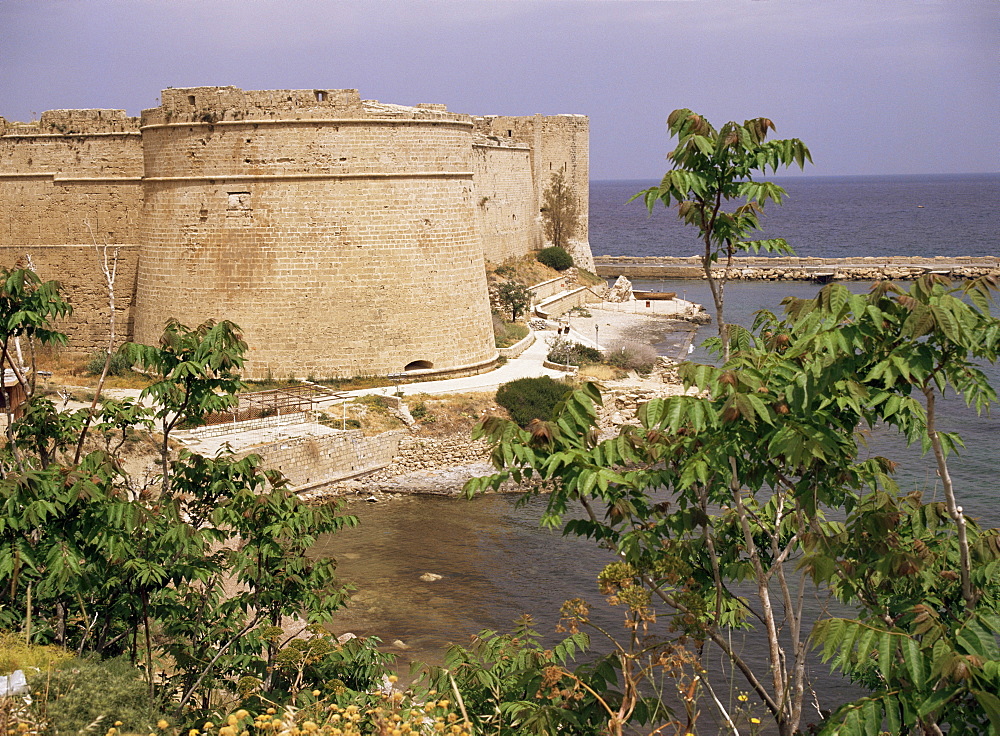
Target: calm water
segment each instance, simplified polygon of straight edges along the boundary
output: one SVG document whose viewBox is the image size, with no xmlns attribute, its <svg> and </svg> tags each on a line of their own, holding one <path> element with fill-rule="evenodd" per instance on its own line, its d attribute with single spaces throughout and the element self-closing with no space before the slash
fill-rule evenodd
<svg viewBox="0 0 1000 736">
<path fill-rule="evenodd" d="M 410 647 L 399 658 L 437 661 L 448 642 L 468 642 L 468 636 L 486 628 L 508 630 L 513 620 L 525 613 L 532 613 L 541 632 L 552 635 L 561 602 L 579 596 L 595 604 L 595 618 L 620 632 L 621 614 L 602 605 L 594 579 L 609 557 L 588 542 L 540 529 L 537 524 L 544 502 L 537 499 L 520 508 L 512 496 L 488 496 L 469 501 L 425 497 L 378 505 L 359 504 L 351 508 L 361 518 L 361 527 L 338 534 L 322 548 L 339 559 L 343 576 L 358 586 L 356 600 L 334 626 L 338 630 L 404 640 Z M 1000 176 L 875 179 L 795 179 L 784 182 L 792 197 L 767 223 L 767 235 L 788 237 L 801 255 L 833 256 L 894 255 L 994 255 L 1000 252 L 998 220 L 994 207 L 1000 200 Z M 694 255 L 697 243 L 662 207 L 650 218 L 639 203 L 623 204 L 646 182 L 593 182 L 591 192 L 591 242 L 595 255 Z M 1000 453 L 1000 419 L 976 417 L 957 401 L 944 404 L 941 428 L 960 429 L 970 449 L 952 463 L 952 472 L 966 510 L 990 526 L 1000 525 L 1000 512 L 993 482 Z M 735 282 L 727 286 L 727 317 L 748 324 L 757 308 L 777 309 L 783 295 L 813 296 L 817 287 L 806 283 Z M 898 478 L 905 491 L 920 486 L 932 496 L 938 492 L 933 464 L 893 437 L 878 435 L 871 451 L 905 461 Z M 637 282 L 637 286 L 674 291 L 706 306 L 712 303 L 706 286 L 698 281 Z M 849 696 L 850 689 L 838 679 L 819 674 L 818 685 L 832 702 Z M 427 571 L 444 577 L 429 584 L 418 579 Z M 713 330 L 708 325 L 699 331 L 697 345 Z M 1000 370 L 990 368 L 994 385 L 1000 385 Z M 706 358 L 699 347 L 691 357 L 697 361 Z M 868 284 L 847 284 L 862 291 Z"/>
<path fill-rule="evenodd" d="M 997 209 L 1000 199 L 1000 174 L 913 177 L 835 177 L 773 178 L 789 192 L 781 207 L 768 202 L 761 237 L 785 237 L 800 256 L 853 257 L 890 255 L 937 256 L 979 255 L 1000 255 L 1000 232 Z M 598 181 L 591 184 L 590 221 L 590 241 L 594 255 L 687 256 L 700 253 L 697 234 L 678 221 L 675 211 L 658 204 L 650 216 L 641 201 L 626 203 L 632 195 L 658 182 L 642 181 Z"/>
</svg>

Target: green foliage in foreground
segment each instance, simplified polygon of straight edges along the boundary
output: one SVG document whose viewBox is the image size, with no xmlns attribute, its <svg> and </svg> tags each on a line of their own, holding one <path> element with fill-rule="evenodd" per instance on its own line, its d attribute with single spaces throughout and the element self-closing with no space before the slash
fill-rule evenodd
<svg viewBox="0 0 1000 736">
<path fill-rule="evenodd" d="M 572 634 L 551 649 L 545 648 L 527 619 L 521 622 L 510 635 L 484 630 L 466 647 L 454 644 L 448 649 L 443 666 L 426 668 L 421 674 L 420 686 L 444 693 L 454 690 L 459 692 L 476 732 L 510 736 L 525 734 L 547 735 L 562 732 L 584 735 L 602 733 L 608 716 L 593 695 L 594 690 L 608 695 L 608 685 L 615 680 L 611 672 L 608 681 L 601 681 L 601 676 L 592 674 L 585 680 L 567 668 L 577 652 L 586 648 L 589 642 L 585 633 Z"/>
<path fill-rule="evenodd" d="M 521 427 L 526 427 L 534 420 L 547 421 L 552 418 L 553 411 L 559 402 L 572 390 L 570 386 L 547 376 L 518 379 L 502 385 L 496 393 L 496 400 L 498 404 L 508 410 L 513 420 Z"/>
<path fill-rule="evenodd" d="M 728 121 L 717 129 L 704 117 L 685 108 L 672 111 L 666 121 L 670 134 L 677 137 L 677 144 L 667 157 L 672 165 L 659 184 L 636 194 L 630 201 L 641 199 L 652 214 L 657 201 L 668 207 L 675 206 L 680 219 L 698 231 L 702 245 L 701 262 L 713 297 L 718 332 L 723 342 L 723 354 L 728 360 L 729 340 L 724 312 L 724 292 L 734 254 L 746 251 L 792 254 L 791 246 L 782 238 L 751 239 L 751 233 L 761 229 L 760 218 L 768 201 L 780 204 L 787 191 L 775 183 L 760 180 L 762 175 L 795 165 L 802 169 L 807 161 L 812 162 L 810 151 L 800 139 L 767 140 L 768 134 L 776 129 L 769 118 L 755 118 L 742 122 Z M 721 260 L 727 268 L 720 273 L 711 267 Z"/>
<path fill-rule="evenodd" d="M 488 418 L 478 433 L 491 441 L 497 475 L 469 482 L 471 494 L 510 480 L 551 489 L 543 522 L 592 539 L 621 556 L 605 575 L 620 604 L 627 603 L 639 628 L 656 626 L 661 642 L 682 637 L 701 643 L 705 675 L 691 690 L 711 698 L 722 722 L 735 729 L 734 711 L 714 696 L 734 674 L 769 712 L 780 735 L 792 736 L 806 720 L 810 646 L 818 648 L 827 662 L 870 691 L 866 697 L 840 706 L 817 729 L 824 735 L 930 733 L 1000 735 L 1000 529 L 980 530 L 963 512 L 947 467 L 962 446 L 959 436 L 938 426 L 937 403 L 945 390 L 959 394 L 975 411 L 985 411 L 997 401 L 978 364 L 998 360 L 1000 321 L 988 312 L 997 283 L 987 277 L 954 290 L 946 280 L 928 275 L 904 292 L 893 284 L 877 284 L 869 295 L 854 295 L 837 283 L 822 289 L 815 299 L 787 299 L 785 319 L 762 312 L 754 332 L 731 325 L 731 358 L 721 366 L 686 364 L 681 372 L 690 394 L 650 401 L 639 410 L 640 427 L 623 427 L 618 437 L 598 442 L 595 430 L 600 393 L 590 385 L 562 400 L 545 432 L 530 432 L 507 420 Z M 877 424 L 892 427 L 935 457 L 945 501 L 928 503 L 917 495 L 899 495 L 888 458 L 869 457 L 861 431 Z M 813 587 L 806 595 L 832 596 L 859 610 L 856 617 L 825 617 L 812 630 L 803 612 L 796 567 Z M 750 666 L 745 653 L 731 645 L 733 629 L 761 627 L 770 671 Z M 620 650 L 624 678 L 633 653 Z M 568 514 L 572 507 L 582 507 L 583 517 Z M 732 669 L 717 667 L 720 656 Z"/>
<path fill-rule="evenodd" d="M 238 458 L 227 452 L 210 458 L 184 451 L 172 457 L 166 438 L 179 421 L 198 421 L 205 413 L 232 404 L 246 347 L 235 324 L 209 322 L 192 329 L 170 320 L 159 346 L 127 346 L 129 359 L 160 375 L 143 394 L 157 403 L 152 410 L 128 401 L 104 401 L 99 411 L 62 412 L 24 380 L 10 341 L 21 338 L 23 354 L 34 355 L 32 340 L 63 341 L 50 322 L 66 313 L 54 282 L 41 283 L 31 271 L 6 272 L 0 280 L 0 368 L 14 366 L 26 398 L 17 421 L 8 407 L 7 443 L 0 450 L 0 630 L 22 631 L 26 642 L 57 645 L 107 659 L 120 656 L 143 669 L 149 699 L 180 714 L 196 707 L 207 710 L 220 695 L 237 693 L 239 680 L 250 675 L 266 683 L 276 678 L 275 662 L 291 638 L 279 627 L 327 622 L 346 594 L 335 578 L 335 562 L 308 555 L 319 535 L 332 533 L 356 520 L 338 515 L 334 507 L 308 506 L 292 493 L 280 473 L 262 468 L 258 456 Z M 132 477 L 118 454 L 130 432 L 147 429 L 158 418 L 162 433 L 162 474 L 158 477 Z M 83 453 L 85 429 L 92 424 L 105 440 L 103 448 Z"/>
</svg>

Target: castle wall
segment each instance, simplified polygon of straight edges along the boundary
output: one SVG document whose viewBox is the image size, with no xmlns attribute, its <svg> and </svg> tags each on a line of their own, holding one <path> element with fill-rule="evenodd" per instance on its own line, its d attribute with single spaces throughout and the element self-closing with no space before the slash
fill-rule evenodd
<svg viewBox="0 0 1000 736">
<path fill-rule="evenodd" d="M 553 171 L 563 169 L 577 191 L 585 227 L 587 207 L 587 118 L 580 116 L 472 118 L 435 103 L 408 107 L 361 100 L 357 90 L 242 90 L 231 86 L 163 90 L 159 107 L 144 112 L 141 121 L 117 110 L 53 110 L 31 125 L 0 120 L 0 266 L 33 265 L 42 277 L 59 279 L 76 312 L 63 326 L 70 335 L 70 350 L 89 354 L 106 340 L 107 296 L 97 245 L 119 249 L 116 294 L 120 337 L 154 344 L 169 316 L 193 326 L 210 317 L 240 323 L 251 348 L 247 376 L 284 375 L 327 377 L 419 371 L 476 372 L 496 360 L 483 259 L 499 262 L 543 246 L 538 203 Z M 588 266 L 591 258 L 585 230 L 571 248 L 579 265 Z"/>
<path fill-rule="evenodd" d="M 521 256 L 542 246 L 537 205 L 535 200 L 529 148 L 525 145 L 507 146 L 480 144 L 473 147 L 476 212 L 476 222 L 486 260 L 497 264 L 509 258 Z"/>
<path fill-rule="evenodd" d="M 561 169 L 574 192 L 579 206 L 579 233 L 567 245 L 577 265 L 593 271 L 593 258 L 590 250 L 588 234 L 589 208 L 589 119 L 582 115 L 563 115 L 549 116 L 535 115 L 531 116 L 492 116 L 475 118 L 476 128 L 480 134 L 523 143 L 530 147 L 532 175 L 535 201 L 540 204 L 553 174 Z"/>
<path fill-rule="evenodd" d="M 194 96 L 191 113 L 166 106 L 143 114 L 146 179 L 136 303 L 135 340 L 154 342 L 169 315 L 191 326 L 211 317 L 240 323 L 250 347 L 247 375 L 346 376 L 403 372 L 407 367 L 448 371 L 496 360 L 481 244 L 474 225 L 471 150 L 472 125 L 466 116 L 378 105 L 370 109 L 328 107 L 291 118 L 258 118 L 252 97 L 241 110 L 225 109 L 225 120 L 203 122 L 202 94 L 173 90 L 184 105 Z"/>
<path fill-rule="evenodd" d="M 116 306 L 119 335 L 128 335 L 138 253 L 138 220 L 141 207 L 142 148 L 137 120 L 115 110 L 57 110 L 45 112 L 36 125 L 10 124 L 0 118 L 0 266 L 11 267 L 32 264 L 42 279 L 59 279 L 75 313 L 60 326 L 73 336 L 68 350 L 84 354 L 107 345 L 108 297 L 97 246 L 110 245 L 119 248 L 119 269 L 116 281 Z"/>
</svg>

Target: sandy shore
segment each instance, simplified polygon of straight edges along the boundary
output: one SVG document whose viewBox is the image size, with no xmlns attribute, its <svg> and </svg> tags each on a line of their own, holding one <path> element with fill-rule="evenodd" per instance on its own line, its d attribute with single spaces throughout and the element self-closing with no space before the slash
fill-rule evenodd
<svg viewBox="0 0 1000 736">
<path fill-rule="evenodd" d="M 604 349 L 622 342 L 633 341 L 652 344 L 661 340 L 665 334 L 673 332 L 687 332 L 693 334 L 697 327 L 692 318 L 705 322 L 707 314 L 695 303 L 679 299 L 665 301 L 632 301 L 621 303 L 604 302 L 597 304 L 588 304 L 586 308 L 590 313 L 589 317 L 574 315 L 568 317 L 572 339 L 593 346 L 597 343 Z M 563 324 L 568 319 L 564 315 Z"/>
</svg>

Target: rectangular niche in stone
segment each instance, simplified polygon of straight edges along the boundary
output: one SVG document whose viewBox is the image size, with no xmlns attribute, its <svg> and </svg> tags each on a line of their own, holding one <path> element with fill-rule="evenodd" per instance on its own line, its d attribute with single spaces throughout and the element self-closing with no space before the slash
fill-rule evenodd
<svg viewBox="0 0 1000 736">
<path fill-rule="evenodd" d="M 249 192 L 228 192 L 227 216 L 249 216 L 252 210 L 251 203 L 251 196 Z"/>
<path fill-rule="evenodd" d="M 228 192 L 228 198 L 226 214 L 226 223 L 230 226 L 249 226 L 252 222 L 251 194 L 248 192 Z"/>
</svg>

